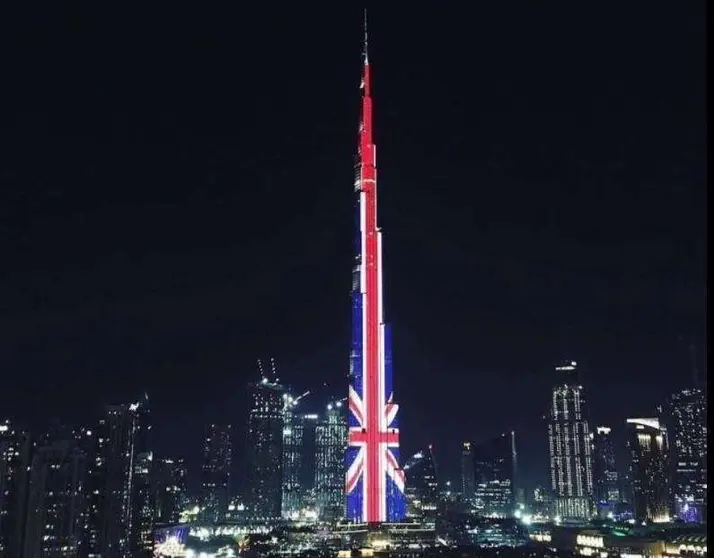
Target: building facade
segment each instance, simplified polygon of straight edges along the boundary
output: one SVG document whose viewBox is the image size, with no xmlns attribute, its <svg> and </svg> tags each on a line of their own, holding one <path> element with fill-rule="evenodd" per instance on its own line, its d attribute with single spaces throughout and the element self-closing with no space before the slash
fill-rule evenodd
<svg viewBox="0 0 714 558">
<path fill-rule="evenodd" d="M 601 515 L 607 515 L 620 501 L 620 479 L 615 463 L 615 454 L 610 427 L 598 426 L 593 434 L 593 477 L 595 501 Z"/>
<path fill-rule="evenodd" d="M 685 389 L 672 395 L 662 410 L 662 419 L 669 435 L 671 458 L 671 481 L 675 516 L 686 522 L 707 522 L 707 397 L 703 389 Z"/>
<path fill-rule="evenodd" d="M 515 481 L 517 465 L 517 458 L 514 432 L 502 434 L 485 442 L 472 445 L 473 468 L 475 476 L 475 489 L 474 502 L 476 507 L 482 515 L 505 518 L 513 516 L 515 509 Z"/>
<path fill-rule="evenodd" d="M 415 454 L 405 462 L 404 469 L 406 479 L 405 488 L 405 494 L 407 501 L 406 519 L 419 522 L 434 527 L 436 523 L 436 518 L 439 500 L 439 489 L 436 463 L 431 446 Z"/>
<path fill-rule="evenodd" d="M 202 495 L 201 504 L 202 511 L 201 516 L 203 521 L 209 523 L 217 523 L 225 520 L 230 497 L 232 458 L 232 439 L 233 433 L 231 425 L 211 423 L 207 426 L 204 440 L 201 488 Z"/>
<path fill-rule="evenodd" d="M 315 468 L 315 492 L 317 513 L 320 518 L 326 521 L 335 521 L 342 520 L 345 516 L 345 453 L 347 446 L 347 425 L 345 408 L 341 401 L 328 404 L 323 418 L 317 423 L 315 430 L 315 445 L 316 449 Z"/>
<path fill-rule="evenodd" d="M 461 494 L 466 501 L 473 502 L 475 495 L 475 482 L 474 459 L 472 447 L 472 442 L 466 441 L 462 443 L 460 460 L 461 472 L 461 484 L 460 488 Z"/>
<path fill-rule="evenodd" d="M 155 462 L 156 476 L 156 515 L 158 523 L 169 524 L 179 523 L 180 515 L 187 503 L 187 469 L 183 459 L 170 459 L 166 458 Z"/>
<path fill-rule="evenodd" d="M 549 445 L 551 484 L 555 500 L 555 514 L 563 518 L 585 519 L 591 517 L 593 509 L 593 487 L 591 443 L 586 401 L 583 389 L 578 380 L 576 362 L 572 361 L 557 367 L 558 380 L 552 391 L 550 408 L 547 416 Z"/>
<path fill-rule="evenodd" d="M 87 448 L 88 462 L 85 497 L 84 532 L 81 555 L 99 555 L 103 558 L 122 558 L 131 552 L 137 557 L 150 555 L 145 547 L 146 533 L 150 530 L 149 511 L 144 509 L 144 500 L 147 495 L 145 482 L 135 477 L 136 468 L 141 469 L 146 466 L 151 426 L 149 418 L 148 398 L 144 397 L 139 401 L 131 404 L 107 406 L 105 414 L 94 429 L 84 431 L 83 446 Z"/>
<path fill-rule="evenodd" d="M 30 464 L 32 443 L 29 434 L 16 427 L 10 420 L 0 421 L 0 556 L 11 558 L 21 558 L 26 516 L 26 505 L 28 485 L 28 471 Z"/>
<path fill-rule="evenodd" d="M 627 434 L 627 443 L 630 459 L 630 476 L 632 485 L 633 505 L 633 514 L 636 521 L 667 522 L 671 517 L 671 496 L 668 453 L 669 447 L 667 433 L 658 418 L 632 418 L 626 420 Z"/>
<path fill-rule="evenodd" d="M 249 517 L 257 522 L 281 518 L 282 507 L 284 400 L 285 388 L 276 381 L 263 377 L 260 381 L 249 385 L 250 407 L 248 420 L 246 476 L 247 484 L 247 494 L 246 505 Z"/>
</svg>

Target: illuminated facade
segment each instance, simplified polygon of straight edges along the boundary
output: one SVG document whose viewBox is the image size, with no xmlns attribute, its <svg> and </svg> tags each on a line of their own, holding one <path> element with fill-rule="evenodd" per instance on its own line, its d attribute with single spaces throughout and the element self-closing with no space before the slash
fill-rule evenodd
<svg viewBox="0 0 714 558">
<path fill-rule="evenodd" d="M 77 554 L 81 531 L 82 493 L 82 475 L 84 468 L 85 456 L 72 440 L 54 441 L 35 450 L 30 471 L 30 477 L 27 521 L 25 535 L 24 558 L 40 558 L 44 556 L 72 556 Z"/>
<path fill-rule="evenodd" d="M 420 451 L 407 460 L 403 468 L 406 478 L 405 495 L 407 501 L 406 518 L 433 526 L 435 525 L 439 498 L 438 480 L 436 464 L 431 445 L 426 450 Z"/>
<path fill-rule="evenodd" d="M 668 442 L 667 432 L 657 418 L 632 418 L 626 420 L 627 432 L 627 445 L 630 456 L 630 475 L 632 486 L 634 513 L 634 518 L 639 521 L 665 522 L 670 520 L 670 507 L 671 493 L 669 479 Z"/>
<path fill-rule="evenodd" d="M 250 398 L 250 408 L 248 422 L 246 476 L 248 484 L 246 504 L 249 517 L 254 520 L 266 520 L 281 518 L 282 496 L 284 410 L 284 398 L 285 388 L 277 382 L 277 378 L 269 379 L 264 376 L 260 381 L 249 386 Z"/>
<path fill-rule="evenodd" d="M 593 470 L 594 492 L 597 505 L 600 511 L 610 511 L 615 504 L 620 502 L 619 476 L 615 464 L 615 456 L 610 427 L 598 426 L 593 434 Z"/>
<path fill-rule="evenodd" d="M 28 434 L 16 428 L 7 420 L 0 423 L 0 556 L 6 556 L 10 558 L 20 558 L 22 551 L 21 545 L 26 507 L 28 472 L 30 462 L 31 440 Z"/>
<path fill-rule="evenodd" d="M 465 500 L 469 501 L 473 501 L 475 494 L 475 483 L 474 460 L 472 446 L 471 442 L 466 441 L 462 443 L 461 454 L 461 493 Z"/>
<path fill-rule="evenodd" d="M 153 544 L 153 532 L 156 513 L 156 495 L 153 480 L 153 453 L 149 451 L 144 451 L 136 454 L 133 465 L 131 513 L 130 542 L 130 548 L 132 548 L 132 556 L 139 557 L 143 556 L 150 557 Z"/>
<path fill-rule="evenodd" d="M 163 459 L 155 462 L 156 472 L 156 500 L 157 518 L 159 523 L 168 524 L 179 523 L 180 514 L 187 503 L 187 469 L 183 459 Z"/>
<path fill-rule="evenodd" d="M 676 393 L 671 396 L 663 410 L 663 419 L 670 437 L 672 487 L 675 514 L 678 518 L 688 522 L 707 522 L 707 402 L 706 393 L 700 389 L 688 389 Z"/>
<path fill-rule="evenodd" d="M 282 457 L 282 491 L 281 514 L 284 519 L 295 519 L 305 506 L 307 493 L 310 487 L 305 482 L 304 470 L 310 463 L 308 452 L 309 443 L 310 439 L 314 439 L 310 432 L 318 416 L 299 414 L 297 408 L 299 401 L 309 393 L 307 392 L 296 398 L 286 393 L 283 394 L 284 402 L 284 419 Z"/>
<path fill-rule="evenodd" d="M 141 401 L 127 405 L 108 406 L 105 415 L 94 430 L 84 432 L 86 438 L 83 443 L 88 447 L 89 463 L 87 478 L 85 525 L 82 554 L 109 556 L 120 556 L 132 553 L 137 556 L 143 556 L 143 536 L 148 526 L 140 511 L 143 507 L 145 483 L 135 477 L 136 467 L 146 463 L 150 430 L 148 400 L 145 396 Z"/>
<path fill-rule="evenodd" d="M 515 509 L 515 480 L 517 464 L 517 458 L 514 432 L 509 432 L 496 437 L 483 443 L 472 445 L 473 468 L 475 476 L 475 494 L 474 499 L 476 506 L 483 515 L 500 517 L 505 518 L 513 516 Z"/>
<path fill-rule="evenodd" d="M 216 523 L 225 520 L 230 496 L 232 457 L 232 426 L 228 424 L 209 424 L 206 429 L 204 444 L 201 485 L 202 498 L 201 502 L 203 522 Z"/>
<path fill-rule="evenodd" d="M 577 377 L 577 363 L 569 362 L 555 368 L 560 379 L 552 391 L 551 403 L 548 415 L 548 425 L 551 483 L 555 500 L 555 514 L 563 518 L 586 519 L 592 515 L 593 484 L 591 446 L 591 442 L 585 395 Z"/>
<path fill-rule="evenodd" d="M 391 339 L 383 317 L 382 238 L 377 222 L 376 151 L 372 136 L 372 107 L 370 75 L 365 22 L 364 55 L 363 59 L 361 123 L 359 129 L 359 147 L 354 186 L 357 197 L 357 216 L 358 232 L 356 239 L 352 292 L 353 339 L 350 358 L 349 415 L 349 439 L 346 457 L 346 503 L 347 517 L 350 521 L 373 523 L 401 520 L 405 515 L 404 474 L 399 465 L 399 431 L 397 421 L 398 406 L 393 398 Z"/>
<path fill-rule="evenodd" d="M 346 411 L 341 401 L 327 405 L 324 417 L 317 424 L 315 431 L 315 445 L 316 449 L 315 466 L 315 485 L 316 505 L 319 517 L 324 520 L 333 521 L 344 519 L 345 513 L 345 475 L 344 462 L 347 439 Z"/>
</svg>

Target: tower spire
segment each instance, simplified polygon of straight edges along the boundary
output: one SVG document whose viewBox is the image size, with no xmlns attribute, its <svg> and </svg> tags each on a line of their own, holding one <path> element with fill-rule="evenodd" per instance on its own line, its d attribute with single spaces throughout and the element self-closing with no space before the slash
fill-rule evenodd
<svg viewBox="0 0 714 558">
<path fill-rule="evenodd" d="M 369 64 L 368 57 L 368 38 L 367 15 L 367 8 L 364 9 L 363 28 L 364 35 L 363 40 L 363 52 L 364 64 Z"/>
</svg>

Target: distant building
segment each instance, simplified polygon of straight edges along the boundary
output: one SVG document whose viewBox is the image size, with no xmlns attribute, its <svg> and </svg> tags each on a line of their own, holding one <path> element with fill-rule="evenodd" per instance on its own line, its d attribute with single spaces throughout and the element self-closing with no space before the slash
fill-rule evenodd
<svg viewBox="0 0 714 558">
<path fill-rule="evenodd" d="M 615 464 L 615 455 L 613 443 L 611 437 L 611 428 L 603 426 L 597 426 L 593 435 L 593 478 L 595 499 L 602 516 L 613 510 L 621 500 L 619 484 L 619 476 Z"/>
<path fill-rule="evenodd" d="M 109 558 L 130 554 L 135 557 L 148 556 L 150 551 L 146 549 L 146 534 L 149 530 L 154 511 L 148 509 L 151 505 L 150 488 L 146 482 L 151 473 L 142 473 L 150 467 L 149 435 L 151 428 L 149 417 L 148 398 L 144 398 L 133 404 L 108 406 L 105 415 L 94 430 L 84 430 L 84 438 L 81 443 L 87 448 L 88 459 L 84 539 L 82 543 L 82 555 L 98 555 Z"/>
<path fill-rule="evenodd" d="M 515 481 L 517 458 L 514 432 L 502 434 L 485 442 L 472 445 L 473 468 L 475 476 L 475 499 L 476 506 L 483 515 L 499 517 L 512 517 L 515 510 Z"/>
<path fill-rule="evenodd" d="M 531 505 L 531 509 L 534 515 L 547 516 L 552 516 L 553 500 L 551 489 L 540 486 L 533 489 L 533 497 Z"/>
<path fill-rule="evenodd" d="M 83 501 L 82 483 L 85 461 L 85 456 L 79 449 L 72 439 L 54 442 L 36 449 L 30 470 L 29 496 L 28 500 L 24 552 L 24 558 L 41 558 L 45 556 L 77 556 L 81 531 L 83 527 L 82 520 Z"/>
<path fill-rule="evenodd" d="M 627 432 L 627 445 L 630 455 L 630 474 L 632 485 L 634 516 L 636 521 L 666 522 L 670 520 L 670 511 L 671 493 L 669 481 L 668 445 L 667 432 L 657 418 L 632 418 L 626 420 Z"/>
<path fill-rule="evenodd" d="M 179 523 L 180 514 L 187 503 L 187 469 L 183 459 L 162 459 L 155 462 L 156 494 L 156 506 L 158 523 L 169 524 Z"/>
<path fill-rule="evenodd" d="M 420 451 L 407 460 L 403 468 L 406 476 L 405 491 L 405 496 L 407 500 L 407 519 L 428 525 L 435 526 L 439 499 L 439 491 L 436 464 L 431 445 L 425 450 Z"/>
<path fill-rule="evenodd" d="M 671 472 L 675 514 L 679 519 L 689 522 L 707 522 L 707 402 L 706 393 L 700 389 L 686 389 L 672 395 L 663 409 L 662 418 L 669 435 L 671 458 Z"/>
<path fill-rule="evenodd" d="M 574 361 L 555 368 L 560 377 L 552 392 L 548 423 L 551 484 L 554 493 L 555 505 L 554 513 L 562 518 L 584 519 L 591 518 L 592 512 L 593 486 L 591 444 L 585 395 L 577 377 L 577 365 Z"/>
<path fill-rule="evenodd" d="M 347 446 L 347 419 L 345 409 L 341 402 L 337 401 L 328 405 L 323 418 L 317 423 L 315 431 L 316 459 L 315 468 L 315 484 L 316 505 L 319 517 L 327 521 L 335 521 L 343 519 L 345 515 L 345 454 Z"/>
<path fill-rule="evenodd" d="M 248 422 L 246 475 L 247 485 L 247 496 L 246 503 L 248 514 L 251 519 L 260 521 L 280 518 L 282 509 L 282 471 L 284 416 L 284 398 L 285 388 L 275 380 L 270 380 L 264 376 L 260 381 L 249 385 L 250 403 Z"/>
<path fill-rule="evenodd" d="M 21 544 L 23 540 L 26 516 L 26 505 L 28 485 L 28 471 L 30 463 L 31 440 L 29 435 L 16 427 L 8 420 L 0 422 L 0 556 L 11 558 L 21 558 L 23 550 Z"/>
<path fill-rule="evenodd" d="M 212 423 L 207 426 L 204 442 L 201 488 L 202 495 L 201 502 L 201 519 L 209 524 L 224 521 L 228 508 L 230 496 L 232 457 L 232 425 Z"/>
<path fill-rule="evenodd" d="M 312 488 L 314 476 L 314 429 L 317 415 L 302 414 L 298 413 L 298 403 L 310 392 L 306 392 L 296 398 L 284 392 L 284 421 L 282 451 L 282 491 L 281 514 L 284 519 L 296 519 L 307 504 L 309 490 Z M 306 483 L 305 469 L 309 467 L 311 473 Z"/>
<path fill-rule="evenodd" d="M 469 440 L 462 443 L 460 465 L 461 463 L 461 482 L 460 491 L 462 496 L 465 500 L 470 502 L 473 501 L 475 494 L 475 484 L 474 459 L 472 449 L 472 444 Z"/>
</svg>

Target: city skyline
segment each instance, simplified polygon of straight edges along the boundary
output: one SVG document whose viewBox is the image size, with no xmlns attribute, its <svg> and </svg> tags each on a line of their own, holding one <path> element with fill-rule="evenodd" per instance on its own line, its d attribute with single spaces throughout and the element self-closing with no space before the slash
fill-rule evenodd
<svg viewBox="0 0 714 558">
<path fill-rule="evenodd" d="M 149 391 L 163 454 L 183 457 L 211 420 L 241 424 L 248 408 L 241 395 L 259 354 L 275 354 L 290 382 L 307 389 L 327 383 L 339 395 L 348 369 L 352 166 L 358 33 L 354 14 L 336 15 L 341 31 L 321 28 L 303 14 L 300 25 L 278 19 L 274 32 L 286 46 L 300 37 L 314 64 L 295 72 L 295 56 L 262 49 L 260 61 L 245 62 L 254 93 L 222 77 L 236 53 L 259 38 L 240 39 L 208 17 L 204 25 L 232 47 L 210 47 L 196 68 L 179 47 L 171 56 L 145 42 L 150 58 L 166 55 L 167 84 L 184 85 L 183 70 L 205 78 L 207 86 L 171 87 L 147 76 L 144 96 L 120 95 L 122 77 L 144 75 L 137 48 L 126 53 L 138 66 L 95 75 L 97 88 L 88 87 L 92 55 L 66 56 L 70 76 L 51 97 L 38 82 L 10 79 L 18 113 L 8 129 L 16 135 L 2 174 L 11 194 L 1 200 L 7 273 L 2 277 L 0 367 L 11 378 L 0 397 L 0 410 L 18 419 L 64 417 L 73 424 L 88 421 L 98 403 L 123 403 Z M 702 78 L 692 18 L 652 12 L 679 39 L 658 47 L 659 34 L 645 30 L 641 48 L 628 43 L 626 30 L 613 26 L 608 45 L 594 54 L 586 43 L 596 25 L 573 40 L 574 60 L 558 49 L 557 64 L 537 66 L 542 74 L 529 73 L 526 64 L 556 48 L 547 42 L 528 55 L 526 39 L 494 58 L 476 53 L 482 74 L 477 91 L 469 84 L 472 49 L 465 53 L 439 14 L 429 27 L 440 37 L 417 57 L 411 52 L 429 14 L 408 14 L 418 24 L 396 32 L 398 15 L 385 8 L 371 17 L 378 69 L 381 206 L 385 231 L 387 313 L 395 324 L 395 384 L 403 410 L 405 456 L 430 443 L 456 457 L 463 439 L 487 439 L 501 431 L 516 430 L 528 463 L 544 453 L 545 424 L 534 421 L 546 412 L 550 368 L 561 359 L 575 358 L 582 366 L 593 421 L 621 433 L 625 420 L 607 409 L 631 401 L 631 416 L 649 416 L 654 406 L 689 382 L 688 345 L 692 336 L 704 347 L 703 99 L 695 95 Z M 47 50 L 41 43 L 29 50 L 42 77 Z M 65 103 L 79 116 L 71 126 L 52 107 Z M 192 36 L 177 45 L 193 46 L 205 29 L 196 22 Z M 185 116 L 183 107 L 194 95 L 201 108 Z M 152 114 L 153 100 L 169 97 L 169 106 Z M 518 99 L 523 90 L 538 110 L 528 110 Z M 95 116 L 112 123 L 105 131 L 94 128 Z M 524 78 L 501 74 L 511 64 Z M 90 26 L 80 26 L 80 33 L 98 40 Z M 626 9 L 621 21 L 637 21 Z M 485 43 L 496 38 L 482 27 Z M 639 82 L 627 77 L 634 65 Z"/>
</svg>

